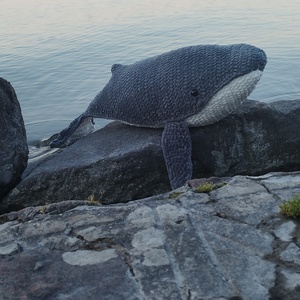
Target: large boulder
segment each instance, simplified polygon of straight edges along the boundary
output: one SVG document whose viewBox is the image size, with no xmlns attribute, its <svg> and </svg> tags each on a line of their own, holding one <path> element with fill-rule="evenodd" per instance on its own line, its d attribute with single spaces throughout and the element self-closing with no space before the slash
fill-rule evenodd
<svg viewBox="0 0 300 300">
<path fill-rule="evenodd" d="M 15 92 L 11 84 L 3 78 L 0 78 L 0 199 L 19 183 L 22 174 L 27 165 L 28 155 L 28 151 L 26 135 L 21 109 Z"/>
<path fill-rule="evenodd" d="M 68 199 L 86 199 L 91 196 L 105 204 L 142 198 L 169 190 L 170 188 L 161 148 L 162 129 L 137 128 L 115 122 L 102 129 L 80 140 L 69 147 L 45 160 L 33 169 L 27 176 L 0 204 L 2 210 L 14 209 L 29 206 L 57 202 Z M 216 176 L 222 177 L 240 174 L 257 175 L 272 171 L 289 171 L 300 170 L 300 136 L 299 132 L 300 116 L 300 101 L 282 101 L 270 104 L 249 100 L 242 105 L 239 110 L 213 125 L 200 128 L 191 129 L 193 148 L 193 154 L 194 178 Z"/>
</svg>

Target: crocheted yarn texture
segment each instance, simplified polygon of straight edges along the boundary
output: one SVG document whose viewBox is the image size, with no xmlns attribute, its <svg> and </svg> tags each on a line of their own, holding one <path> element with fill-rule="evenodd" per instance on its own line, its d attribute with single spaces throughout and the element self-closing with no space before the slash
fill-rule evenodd
<svg viewBox="0 0 300 300">
<path fill-rule="evenodd" d="M 188 126 L 201 126 L 213 123 L 230 113 L 245 100 L 255 87 L 261 76 L 267 61 L 264 51 L 256 47 L 245 44 L 236 44 L 232 45 L 202 45 L 185 47 L 143 60 L 130 65 L 114 64 L 111 69 L 112 76 L 109 82 L 98 94 L 90 104 L 85 112 L 71 123 L 68 128 L 62 131 L 57 139 L 50 146 L 55 147 L 64 147 L 72 143 L 77 139 L 91 131 L 92 117 L 118 120 L 135 126 L 154 127 L 164 127 L 162 142 L 163 151 L 172 189 L 184 184 L 192 176 L 191 151 L 191 144 Z"/>
</svg>

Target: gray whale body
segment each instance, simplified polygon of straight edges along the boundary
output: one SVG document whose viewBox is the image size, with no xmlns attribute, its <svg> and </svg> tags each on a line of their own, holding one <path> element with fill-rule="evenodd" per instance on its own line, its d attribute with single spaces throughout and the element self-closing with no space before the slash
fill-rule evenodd
<svg viewBox="0 0 300 300">
<path fill-rule="evenodd" d="M 58 138 L 51 143 L 51 147 L 66 147 L 82 136 L 92 132 L 93 118 L 102 118 L 116 120 L 135 126 L 159 128 L 164 128 L 162 138 L 162 147 L 165 161 L 172 189 L 182 186 L 192 175 L 191 151 L 192 146 L 188 127 L 210 125 L 234 111 L 248 96 L 252 92 L 260 78 L 267 62 L 267 58 L 265 52 L 257 47 L 246 44 L 234 44 L 232 45 L 201 45 L 185 47 L 142 60 L 129 65 L 114 64 L 111 69 L 112 75 L 110 80 L 89 105 L 87 109 L 66 128 L 59 134 Z"/>
</svg>

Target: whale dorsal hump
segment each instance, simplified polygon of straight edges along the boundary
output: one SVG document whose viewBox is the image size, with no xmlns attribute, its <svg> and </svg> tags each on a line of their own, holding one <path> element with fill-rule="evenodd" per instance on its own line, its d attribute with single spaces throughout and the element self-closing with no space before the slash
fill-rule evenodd
<svg viewBox="0 0 300 300">
<path fill-rule="evenodd" d="M 122 64 L 113 64 L 111 68 L 111 72 L 113 75 L 116 71 L 121 69 L 122 68 L 126 66 Z"/>
</svg>

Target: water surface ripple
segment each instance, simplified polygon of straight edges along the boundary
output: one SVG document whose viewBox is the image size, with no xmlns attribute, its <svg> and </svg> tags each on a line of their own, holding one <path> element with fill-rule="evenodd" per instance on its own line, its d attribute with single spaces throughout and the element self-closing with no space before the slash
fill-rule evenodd
<svg viewBox="0 0 300 300">
<path fill-rule="evenodd" d="M 268 65 L 260 82 L 250 98 L 266 102 L 270 102 L 281 99 L 287 100 L 300 98 L 300 56 L 299 52 L 300 38 L 299 32 L 300 24 L 300 1 L 288 0 L 216 0 L 212 1 L 202 0 L 142 0 L 85 0 L 69 1 L 47 0 L 2 0 L 0 14 L 0 76 L 11 82 L 17 92 L 26 125 L 28 140 L 30 145 L 59 131 L 83 111 L 96 94 L 106 84 L 110 77 L 110 66 L 115 63 L 128 64 L 144 58 L 183 46 L 199 44 L 228 44 L 245 42 L 263 48 L 268 56 Z M 106 122 L 99 120 L 98 125 L 102 126 Z"/>
</svg>

